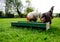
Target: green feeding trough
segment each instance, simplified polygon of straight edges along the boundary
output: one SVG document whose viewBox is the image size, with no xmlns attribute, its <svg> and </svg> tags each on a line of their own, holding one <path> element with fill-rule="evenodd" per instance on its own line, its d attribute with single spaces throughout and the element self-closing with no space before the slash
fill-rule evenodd
<svg viewBox="0 0 60 42">
<path fill-rule="evenodd" d="M 35 22 L 29 22 L 19 21 L 17 22 L 13 22 L 12 21 L 11 26 L 20 27 L 34 27 L 43 28 L 44 30 L 44 27 L 47 31 L 50 27 L 49 22 L 47 23 Z"/>
</svg>

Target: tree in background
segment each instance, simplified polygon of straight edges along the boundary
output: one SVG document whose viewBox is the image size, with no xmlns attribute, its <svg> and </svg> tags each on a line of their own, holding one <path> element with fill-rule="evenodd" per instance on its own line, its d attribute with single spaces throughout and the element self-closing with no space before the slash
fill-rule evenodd
<svg viewBox="0 0 60 42">
<path fill-rule="evenodd" d="M 27 15 L 28 13 L 33 11 L 34 10 L 32 6 L 31 8 L 31 1 L 30 0 L 26 0 L 26 4 L 27 4 L 25 12 L 26 12 Z"/>
<path fill-rule="evenodd" d="M 5 4 L 6 4 L 5 8 L 5 12 L 6 14 L 10 12 L 11 11 L 12 5 L 13 0 L 6 0 Z"/>
<path fill-rule="evenodd" d="M 21 13 L 23 6 L 22 2 L 20 1 L 22 0 L 15 0 L 14 5 L 16 8 L 18 14 L 21 18 L 21 14 L 23 13 Z"/>
<path fill-rule="evenodd" d="M 6 0 L 6 5 L 5 10 L 6 14 L 14 12 L 12 10 L 16 11 L 20 17 L 21 15 L 22 5 L 23 7 L 21 0 Z"/>
</svg>

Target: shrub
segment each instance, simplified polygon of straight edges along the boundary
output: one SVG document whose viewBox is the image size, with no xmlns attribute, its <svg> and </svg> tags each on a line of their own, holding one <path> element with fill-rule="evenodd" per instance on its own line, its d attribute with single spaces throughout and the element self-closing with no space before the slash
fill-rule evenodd
<svg viewBox="0 0 60 42">
<path fill-rule="evenodd" d="M 0 18 L 3 18 L 4 16 L 4 15 L 3 11 L 0 11 Z"/>
<path fill-rule="evenodd" d="M 5 16 L 7 18 L 14 18 L 14 14 L 12 14 L 9 12 L 10 13 L 6 13 Z"/>
</svg>

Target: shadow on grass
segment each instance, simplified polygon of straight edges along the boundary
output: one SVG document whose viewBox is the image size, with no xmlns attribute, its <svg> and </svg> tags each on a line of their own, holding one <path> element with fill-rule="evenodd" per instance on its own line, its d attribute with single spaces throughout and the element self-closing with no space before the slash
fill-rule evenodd
<svg viewBox="0 0 60 42">
<path fill-rule="evenodd" d="M 45 31 L 47 35 L 48 33 L 49 35 L 52 34 L 59 36 L 60 36 L 60 28 L 59 27 L 51 26 L 51 28 L 47 31 Z"/>
<path fill-rule="evenodd" d="M 33 27 L 10 27 L 12 28 L 21 29 L 25 30 L 23 29 L 27 29 L 27 31 L 31 31 L 33 33 L 35 33 L 36 30 L 38 33 L 42 33 L 41 32 L 45 34 L 51 35 L 52 34 L 60 36 L 60 28 L 59 27 L 51 26 L 51 27 L 47 32 L 45 29 Z M 34 31 L 35 32 L 33 32 L 33 31 Z"/>
</svg>

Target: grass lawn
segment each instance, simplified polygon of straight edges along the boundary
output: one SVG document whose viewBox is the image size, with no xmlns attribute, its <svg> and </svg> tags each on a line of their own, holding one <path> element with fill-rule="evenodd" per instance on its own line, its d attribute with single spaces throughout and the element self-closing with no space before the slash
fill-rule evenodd
<svg viewBox="0 0 60 42">
<path fill-rule="evenodd" d="M 26 19 L 24 18 L 3 18 L 5 19 L 1 18 L 0 19 L 0 42 L 60 42 L 60 18 L 54 18 L 52 21 L 51 28 L 47 31 L 40 29 L 26 28 L 18 27 L 20 28 L 14 27 L 11 26 L 11 22 L 22 21 L 26 21 Z M 38 21 L 39 21 L 39 20 L 38 19 Z"/>
</svg>

